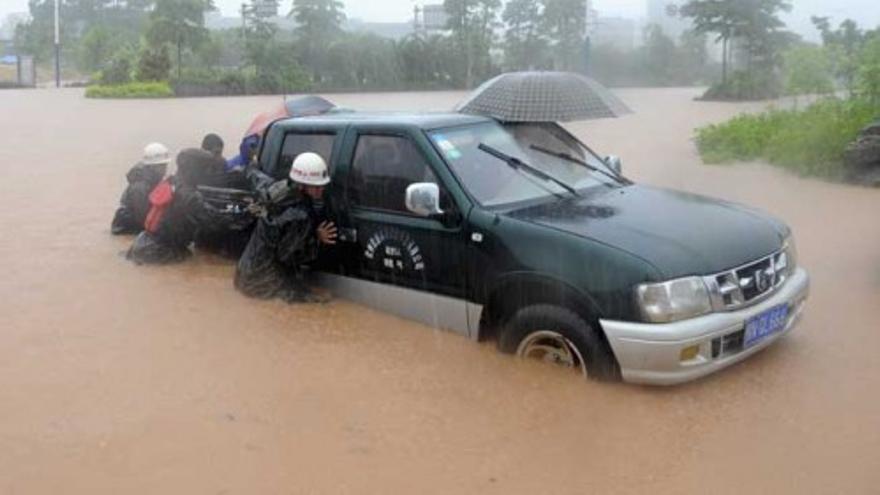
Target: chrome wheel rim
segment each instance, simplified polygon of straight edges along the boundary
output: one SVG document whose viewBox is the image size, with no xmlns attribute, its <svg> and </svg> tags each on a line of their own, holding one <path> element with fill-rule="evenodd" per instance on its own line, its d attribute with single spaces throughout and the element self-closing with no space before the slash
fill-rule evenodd
<svg viewBox="0 0 880 495">
<path fill-rule="evenodd" d="M 587 377 L 586 367 L 581 353 L 571 341 L 556 331 L 541 330 L 529 334 L 522 340 L 517 349 L 517 356 L 524 359 L 532 359 L 571 369 L 579 369 L 583 376 Z"/>
</svg>

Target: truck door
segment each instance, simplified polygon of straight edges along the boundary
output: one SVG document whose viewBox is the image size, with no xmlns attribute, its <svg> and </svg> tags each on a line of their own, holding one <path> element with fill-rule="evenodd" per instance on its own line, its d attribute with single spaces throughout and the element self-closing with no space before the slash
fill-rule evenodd
<svg viewBox="0 0 880 495">
<path fill-rule="evenodd" d="M 340 220 L 345 268 L 348 275 L 375 282 L 463 299 L 466 294 L 466 259 L 467 245 L 464 235 L 466 219 L 436 171 L 439 159 L 431 148 L 412 134 L 378 128 L 350 127 L 342 155 L 350 158 L 343 178 L 346 213 Z M 438 184 L 441 190 L 441 207 L 449 213 L 443 219 L 425 218 L 412 213 L 405 207 L 405 191 L 411 183 L 430 182 Z"/>
</svg>

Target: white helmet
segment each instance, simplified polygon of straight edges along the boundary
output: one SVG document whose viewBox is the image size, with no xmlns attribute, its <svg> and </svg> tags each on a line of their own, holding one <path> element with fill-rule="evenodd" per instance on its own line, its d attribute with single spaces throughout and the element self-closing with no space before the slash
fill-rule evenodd
<svg viewBox="0 0 880 495">
<path fill-rule="evenodd" d="M 290 179 L 297 183 L 312 186 L 326 186 L 330 181 L 327 166 L 324 160 L 320 155 L 310 152 L 306 152 L 297 156 L 292 165 L 289 175 Z"/>
<path fill-rule="evenodd" d="M 171 159 L 169 149 L 160 143 L 149 143 L 144 149 L 144 153 L 142 163 L 148 165 L 157 165 L 169 163 Z"/>
</svg>

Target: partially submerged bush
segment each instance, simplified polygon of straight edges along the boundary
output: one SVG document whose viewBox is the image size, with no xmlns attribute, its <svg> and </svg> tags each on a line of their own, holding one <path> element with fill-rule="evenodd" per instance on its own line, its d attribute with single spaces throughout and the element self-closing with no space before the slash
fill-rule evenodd
<svg viewBox="0 0 880 495">
<path fill-rule="evenodd" d="M 129 83 L 132 79 L 132 73 L 134 65 L 134 55 L 131 48 L 127 46 L 124 46 L 115 52 L 111 59 L 100 72 L 99 78 L 101 85 L 120 85 Z"/>
<path fill-rule="evenodd" d="M 724 123 L 701 128 L 697 130 L 697 145 L 704 162 L 712 164 L 724 163 L 736 160 L 753 160 L 762 157 L 767 145 L 775 130 L 784 126 L 791 118 L 791 112 L 772 110 L 761 114 L 742 114 Z"/>
<path fill-rule="evenodd" d="M 696 142 L 704 162 L 712 164 L 763 159 L 801 174 L 833 178 L 840 178 L 843 174 L 843 160 L 846 146 L 855 139 L 859 131 L 880 113 L 880 109 L 866 100 L 847 100 L 827 99 L 814 104 L 801 111 L 791 110 L 772 110 L 759 114 L 745 114 L 721 124 L 698 128 Z"/>
<path fill-rule="evenodd" d="M 717 83 L 709 88 L 701 99 L 711 101 L 751 101 L 778 98 L 781 94 L 781 84 L 773 71 L 754 71 L 750 73 L 739 71 L 730 75 L 725 83 Z"/>
<path fill-rule="evenodd" d="M 156 47 L 152 47 L 147 45 L 141 48 L 138 58 L 136 73 L 136 77 L 138 81 L 167 81 L 171 70 L 171 59 L 168 50 L 168 46 L 164 44 Z"/>
<path fill-rule="evenodd" d="M 173 97 L 174 93 L 168 84 L 164 82 L 135 82 L 118 85 L 96 85 L 88 87 L 85 94 L 86 98 L 103 98 L 114 99 L 137 98 L 162 98 Z"/>
<path fill-rule="evenodd" d="M 281 66 L 269 71 L 256 72 L 253 68 L 243 69 L 205 69 L 184 71 L 179 79 L 172 79 L 172 85 L 177 96 L 220 96 L 254 94 L 273 94 L 296 93 L 307 91 L 310 86 L 310 81 L 305 73 L 300 70 L 298 66 Z"/>
</svg>

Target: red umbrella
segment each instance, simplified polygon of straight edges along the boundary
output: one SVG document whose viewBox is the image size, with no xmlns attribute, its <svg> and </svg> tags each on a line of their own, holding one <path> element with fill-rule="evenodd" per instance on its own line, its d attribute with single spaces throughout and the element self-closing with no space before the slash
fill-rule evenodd
<svg viewBox="0 0 880 495">
<path fill-rule="evenodd" d="M 254 120 L 245 134 L 245 138 L 252 135 L 262 136 L 268 127 L 276 121 L 287 118 L 296 117 L 303 117 L 323 114 L 332 110 L 337 107 L 331 102 L 321 97 L 310 95 L 285 101 L 272 110 L 259 114 Z"/>
</svg>

